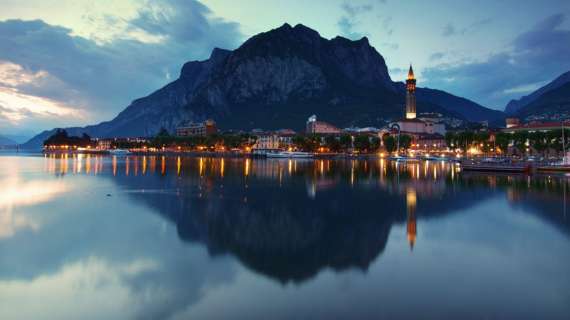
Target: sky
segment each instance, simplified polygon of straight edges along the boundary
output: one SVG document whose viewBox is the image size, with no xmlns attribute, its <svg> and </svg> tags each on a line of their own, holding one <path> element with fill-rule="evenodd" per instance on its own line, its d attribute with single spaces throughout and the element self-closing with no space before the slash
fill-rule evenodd
<svg viewBox="0 0 570 320">
<path fill-rule="evenodd" d="M 187 61 L 207 59 L 214 47 L 234 49 L 251 36 L 280 26 L 286 22 L 292 25 L 301 23 L 315 29 L 326 39 L 339 35 L 355 40 L 365 36 L 386 60 L 392 80 L 403 80 L 409 64 L 413 63 L 419 86 L 441 89 L 470 99 L 487 107 L 503 110 L 508 100 L 528 94 L 570 69 L 570 0 L 538 0 L 534 1 L 454 0 L 425 1 L 419 0 L 201 0 L 0 0 L 0 134 L 31 135 L 46 129 L 91 124 L 112 119 L 135 99 L 148 95 L 178 77 L 182 65 Z"/>
</svg>

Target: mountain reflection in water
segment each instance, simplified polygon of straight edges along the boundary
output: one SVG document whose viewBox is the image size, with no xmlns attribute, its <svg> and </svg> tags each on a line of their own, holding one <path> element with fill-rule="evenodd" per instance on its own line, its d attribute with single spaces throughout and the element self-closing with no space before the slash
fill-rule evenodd
<svg viewBox="0 0 570 320">
<path fill-rule="evenodd" d="M 408 247 L 401 249 L 410 250 L 422 245 L 418 240 L 423 220 L 456 213 L 494 197 L 506 195 L 513 208 L 522 207 L 554 225 L 568 236 L 570 231 L 566 209 L 567 178 L 560 176 L 520 176 L 471 174 L 462 172 L 457 164 L 445 162 L 398 163 L 385 160 L 272 160 L 221 158 L 198 158 L 151 156 L 108 157 L 84 155 L 48 155 L 45 160 L 45 171 L 63 177 L 67 175 L 99 175 L 110 179 L 135 200 L 148 206 L 176 225 L 179 237 L 182 241 L 204 244 L 212 256 L 232 254 L 250 269 L 284 283 L 305 281 L 327 268 L 339 271 L 356 268 L 365 271 L 384 252 L 392 226 L 405 224 Z"/>
</svg>

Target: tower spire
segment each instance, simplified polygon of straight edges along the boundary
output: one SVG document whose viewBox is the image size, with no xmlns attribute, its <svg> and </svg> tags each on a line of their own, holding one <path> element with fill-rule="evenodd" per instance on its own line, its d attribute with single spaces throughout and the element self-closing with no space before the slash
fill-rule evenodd
<svg viewBox="0 0 570 320">
<path fill-rule="evenodd" d="M 411 62 L 410 65 L 408 74 L 408 78 L 409 80 L 414 79 L 415 79 L 414 73 Z"/>
</svg>

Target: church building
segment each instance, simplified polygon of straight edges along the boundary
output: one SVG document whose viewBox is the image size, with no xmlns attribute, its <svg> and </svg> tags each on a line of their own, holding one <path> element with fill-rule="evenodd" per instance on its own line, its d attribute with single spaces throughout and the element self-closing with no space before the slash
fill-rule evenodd
<svg viewBox="0 0 570 320">
<path fill-rule="evenodd" d="M 413 136 L 417 139 L 420 139 L 422 135 L 445 135 L 445 124 L 417 119 L 416 98 L 416 81 L 411 64 L 410 66 L 406 82 L 406 95 L 405 118 L 398 121 L 395 123 L 399 126 L 401 134 L 408 134 Z"/>
</svg>

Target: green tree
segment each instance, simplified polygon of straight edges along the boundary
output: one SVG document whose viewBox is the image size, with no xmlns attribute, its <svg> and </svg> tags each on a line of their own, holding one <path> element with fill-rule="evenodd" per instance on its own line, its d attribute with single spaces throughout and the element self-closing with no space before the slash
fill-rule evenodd
<svg viewBox="0 0 570 320">
<path fill-rule="evenodd" d="M 412 141 L 412 137 L 404 134 L 405 135 L 400 135 L 400 148 L 402 148 L 405 150 L 407 150 L 411 145 Z"/>
<path fill-rule="evenodd" d="M 352 136 L 347 134 L 343 134 L 340 138 L 340 144 L 342 149 L 347 150 L 351 148 L 352 148 Z"/>
<path fill-rule="evenodd" d="M 490 143 L 489 142 L 490 138 L 490 134 L 487 132 L 477 132 L 479 133 L 474 133 L 473 139 L 475 143 L 479 145 L 479 147 L 482 151 L 486 153 L 490 151 L 491 147 Z"/>
<path fill-rule="evenodd" d="M 370 151 L 377 151 L 380 147 L 380 138 L 376 137 L 378 136 L 372 136 L 374 137 L 370 137 Z"/>
<path fill-rule="evenodd" d="M 297 148 L 302 150 L 305 151 L 312 152 L 316 150 L 320 145 L 320 136 L 316 135 L 306 136 L 296 135 L 298 136 L 293 137 L 292 142 Z"/>
<path fill-rule="evenodd" d="M 541 154 L 545 152 L 548 147 L 547 141 L 547 137 L 545 133 L 540 131 L 536 131 L 529 134 L 529 139 L 531 147 Z"/>
<path fill-rule="evenodd" d="M 510 143 L 512 137 L 513 136 L 509 133 L 500 132 L 495 135 L 495 144 L 500 148 L 502 152 L 506 153 L 508 151 L 508 147 Z"/>
<path fill-rule="evenodd" d="M 518 131 L 513 134 L 513 143 L 515 148 L 521 153 L 526 153 L 527 144 L 528 140 L 528 132 L 524 131 Z"/>
<path fill-rule="evenodd" d="M 396 140 L 393 136 L 389 135 L 385 135 L 384 137 L 383 135 L 383 140 L 384 146 L 387 152 L 391 152 L 390 153 L 396 150 Z"/>
<path fill-rule="evenodd" d="M 295 135 L 292 139 L 292 144 L 297 148 L 301 150 L 305 150 L 306 143 L 305 141 L 305 137 L 301 135 Z"/>
<path fill-rule="evenodd" d="M 368 136 L 366 135 L 357 135 L 354 140 L 354 145 L 355 149 L 361 152 L 365 152 L 370 150 L 370 140 Z"/>
<path fill-rule="evenodd" d="M 330 135 L 325 137 L 325 144 L 328 149 L 334 152 L 337 152 L 341 150 L 341 144 L 338 138 L 332 135 Z"/>
<path fill-rule="evenodd" d="M 445 136 L 445 140 L 448 147 L 452 148 L 457 147 L 457 137 L 456 133 L 452 132 L 446 132 Z"/>
<path fill-rule="evenodd" d="M 564 146 L 562 142 L 562 131 L 563 130 L 559 129 L 557 130 L 553 130 L 547 133 L 547 141 L 550 149 L 552 149 L 558 152 L 564 151 L 563 150 Z M 568 150 L 570 139 L 570 130 L 564 130 L 564 134 L 566 149 Z"/>
<path fill-rule="evenodd" d="M 457 142 L 457 146 L 463 149 L 465 153 L 472 144 L 473 144 L 474 138 L 474 133 L 471 131 L 463 131 L 458 134 Z"/>
</svg>

